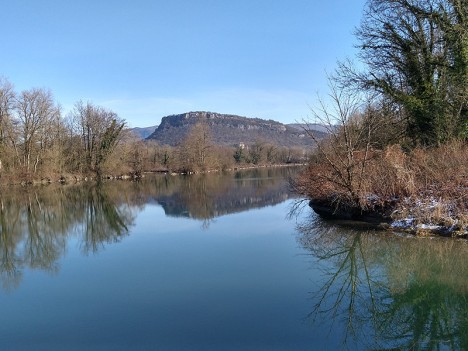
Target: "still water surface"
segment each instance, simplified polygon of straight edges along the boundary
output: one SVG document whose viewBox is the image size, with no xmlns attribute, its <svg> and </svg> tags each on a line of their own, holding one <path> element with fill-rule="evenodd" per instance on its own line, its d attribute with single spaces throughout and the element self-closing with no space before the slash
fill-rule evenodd
<svg viewBox="0 0 468 351">
<path fill-rule="evenodd" d="M 0 190 L 0 270 L 2 287 L 0 291 L 0 350 L 264 350 L 421 349 L 468 350 L 468 245 L 465 241 L 408 238 L 369 230 L 357 230 L 322 222 L 307 208 L 292 217 L 287 216 L 298 201 L 288 191 L 286 179 L 294 171 L 286 169 L 267 169 L 198 176 L 150 176 L 140 182 L 109 182 L 98 186 L 89 184 L 61 187 L 28 188 L 14 191 Z"/>
</svg>

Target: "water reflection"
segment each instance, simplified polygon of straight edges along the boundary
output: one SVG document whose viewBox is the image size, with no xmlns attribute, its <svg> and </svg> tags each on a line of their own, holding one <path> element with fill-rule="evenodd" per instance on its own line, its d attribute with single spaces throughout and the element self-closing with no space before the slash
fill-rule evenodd
<svg viewBox="0 0 468 351">
<path fill-rule="evenodd" d="M 313 219 L 299 226 L 299 241 L 316 259 L 324 271 L 324 279 L 319 288 L 314 291 L 314 301 L 309 318 L 320 322 L 320 327 L 324 328 L 323 321 L 329 321 L 328 327 L 343 331 L 342 340 L 349 347 L 383 350 L 410 349 L 414 350 L 451 349 L 455 350 L 468 349 L 468 280 L 467 261 L 468 247 L 467 242 L 443 239 L 425 239 L 403 238 L 381 232 L 361 231 L 330 225 L 317 219 Z"/>
<path fill-rule="evenodd" d="M 273 168 L 271 169 L 255 169 L 215 174 L 204 174 L 185 176 L 160 176 L 150 177 L 142 182 L 134 183 L 134 186 L 139 188 L 139 193 L 146 194 L 148 202 L 153 202 L 163 206 L 166 216 L 187 217 L 202 220 L 209 220 L 219 216 L 277 204 L 283 202 L 292 196 L 285 181 L 297 169 L 289 168 Z"/>
<path fill-rule="evenodd" d="M 111 194 L 104 192 L 100 186 L 94 185 L 58 188 L 52 187 L 23 189 L 19 192 L 2 192 L 0 199 L 0 274 L 4 288 L 15 288 L 20 283 L 24 268 L 41 269 L 52 273 L 58 271 L 58 260 L 65 253 L 67 240 L 72 236 L 78 236 L 84 253 L 95 252 L 105 243 L 118 241 L 128 233 L 128 227 L 133 223 L 134 215 L 128 204 L 115 201 Z"/>
<path fill-rule="evenodd" d="M 0 276 L 4 288 L 8 289 L 17 287 L 26 268 L 39 269 L 52 273 L 57 272 L 59 261 L 66 251 L 67 242 L 71 238 L 77 238 L 83 253 L 95 253 L 107 244 L 117 242 L 127 235 L 138 213 L 149 203 L 161 205 L 167 215 L 188 217 L 200 220 L 206 225 L 214 218 L 221 215 L 279 203 L 290 197 L 285 180 L 292 170 L 288 168 L 282 169 L 261 169 L 240 172 L 210 175 L 196 175 L 187 177 L 164 175 L 149 176 L 141 182 L 110 182 L 97 184 L 83 184 L 71 186 L 53 186 L 9 189 L 2 189 L 0 196 Z"/>
</svg>

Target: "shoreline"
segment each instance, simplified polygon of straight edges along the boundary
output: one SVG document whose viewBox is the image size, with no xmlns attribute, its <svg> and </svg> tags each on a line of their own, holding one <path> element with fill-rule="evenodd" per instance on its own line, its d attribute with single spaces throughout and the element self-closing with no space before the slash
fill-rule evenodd
<svg viewBox="0 0 468 351">
<path fill-rule="evenodd" d="M 377 229 L 388 231 L 401 234 L 404 233 L 417 237 L 442 237 L 458 239 L 468 239 L 468 224 L 459 224 L 457 218 L 451 218 L 452 224 L 448 225 L 437 223 L 419 221 L 414 217 L 410 216 L 405 218 L 399 219 L 394 218 L 394 214 L 398 211 L 394 208 L 386 211 L 372 210 L 363 211 L 357 208 L 347 209 L 341 208 L 336 208 L 332 204 L 311 199 L 309 202 L 309 207 L 324 220 L 343 220 L 353 224 L 366 223 L 373 226 Z M 420 208 L 412 208 L 414 213 Z"/>
<path fill-rule="evenodd" d="M 0 188 L 11 186 L 25 187 L 34 186 L 40 186 L 52 184 L 60 184 L 64 185 L 69 184 L 76 184 L 84 182 L 94 182 L 110 180 L 128 180 L 132 181 L 142 178 L 147 174 L 184 175 L 201 174 L 214 173 L 228 171 L 268 168 L 287 167 L 300 167 L 306 165 L 302 163 L 290 163 L 288 164 L 273 164 L 251 165 L 244 165 L 228 168 L 223 170 L 219 169 L 213 169 L 204 171 L 190 172 L 172 171 L 168 169 L 164 169 L 144 171 L 139 175 L 129 173 L 117 175 L 108 175 L 102 176 L 100 180 L 94 175 L 62 174 L 49 177 L 42 177 L 26 179 L 20 179 L 13 177 L 7 176 L 3 178 L 0 174 Z"/>
</svg>

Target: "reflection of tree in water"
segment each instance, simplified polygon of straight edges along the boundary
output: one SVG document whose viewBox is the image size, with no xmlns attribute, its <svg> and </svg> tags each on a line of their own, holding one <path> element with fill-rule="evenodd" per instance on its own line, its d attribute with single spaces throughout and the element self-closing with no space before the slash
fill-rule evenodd
<svg viewBox="0 0 468 351">
<path fill-rule="evenodd" d="M 381 273 L 373 261 L 373 255 L 365 249 L 375 247 L 375 237 L 371 235 L 364 235 L 362 231 L 350 229 L 341 231 L 334 226 L 314 217 L 313 219 L 299 225 L 298 230 L 300 234 L 298 238 L 301 245 L 312 253 L 323 272 L 323 281 L 313 294 L 314 304 L 308 318 L 325 330 L 328 329 L 330 333 L 339 334 L 337 330 L 342 331 L 342 340 L 345 345 L 350 346 L 355 342 L 367 344 L 372 338 L 373 317 L 376 313 L 378 308 L 376 295 L 384 289 Z"/>
<path fill-rule="evenodd" d="M 85 206 L 83 223 L 80 226 L 83 232 L 82 240 L 83 246 L 85 252 L 97 252 L 99 248 L 108 243 L 118 242 L 122 237 L 128 233 L 128 225 L 133 220 L 131 212 L 122 207 L 116 206 L 110 199 L 109 195 L 104 192 L 98 187 L 93 187 L 88 190 Z"/>
<path fill-rule="evenodd" d="M 36 269 L 41 269 L 52 273 L 58 270 L 58 261 L 65 251 L 68 237 L 74 233 L 79 235 L 83 243 L 84 250 L 95 252 L 101 244 L 118 241 L 127 232 L 127 228 L 133 222 L 133 216 L 127 204 L 120 204 L 115 201 L 110 194 L 106 194 L 98 187 L 75 186 L 77 187 L 61 187 L 31 188 L 21 192 L 17 191 L 3 192 L 0 198 L 0 275 L 5 288 L 15 288 L 21 281 L 22 273 L 25 268 Z"/>
<path fill-rule="evenodd" d="M 21 281 L 22 273 L 17 267 L 23 262 L 16 251 L 16 247 L 21 237 L 20 227 L 16 225 L 19 222 L 20 212 L 10 206 L 10 201 L 7 202 L 2 199 L 0 205 L 0 225 L 1 229 L 0 234 L 0 269 L 2 284 L 5 288 L 18 286 L 19 282 Z"/>
<path fill-rule="evenodd" d="M 343 340 L 349 346 L 355 343 L 373 349 L 391 350 L 422 349 L 468 349 L 468 288 L 467 273 L 468 245 L 464 242 L 451 240 L 402 238 L 382 232 L 360 231 L 331 225 L 318 220 L 299 226 L 299 242 L 311 252 L 325 272 L 325 280 L 314 296 L 315 303 L 309 317 L 323 325 L 325 321 L 329 321 L 329 328 L 335 333 L 340 329 L 343 333 Z"/>
<path fill-rule="evenodd" d="M 57 235 L 56 227 L 59 223 L 56 217 L 57 209 L 46 205 L 48 198 L 40 199 L 37 193 L 26 191 L 18 197 L 7 197 L 1 199 L 0 224 L 1 234 L 0 245 L 1 265 L 0 269 L 4 286 L 16 287 L 21 279 L 23 267 L 39 268 L 52 272 L 57 270 L 56 261 L 60 256 L 65 245 L 65 238 L 61 235 Z"/>
<path fill-rule="evenodd" d="M 129 226 L 134 222 L 134 212 L 141 209 L 149 202 L 155 202 L 163 205 L 166 212 L 172 215 L 184 216 L 203 220 L 206 226 L 217 216 L 250 208 L 264 206 L 281 202 L 291 195 L 286 191 L 284 180 L 289 173 L 289 169 L 278 169 L 210 175 L 199 175 L 187 177 L 177 176 L 151 176 L 140 182 L 105 182 L 99 185 L 86 183 L 75 186 L 55 186 L 24 188 L 18 188 L 7 191 L 3 189 L 0 195 L 0 276 L 5 287 L 14 287 L 18 285 L 25 269 L 41 269 L 52 273 L 57 271 L 59 259 L 65 253 L 67 240 L 73 235 L 78 237 L 84 253 L 96 252 L 106 244 L 117 242 L 127 235 Z"/>
<path fill-rule="evenodd" d="M 467 262 L 468 247 L 465 242 L 443 239 L 409 239 L 401 241 L 393 240 L 392 245 L 394 249 L 385 256 L 382 255 L 389 281 L 388 295 L 383 298 L 383 308 L 379 315 L 377 328 L 384 341 L 391 341 L 404 349 L 439 349 L 443 347 L 456 350 L 468 350 L 468 269 Z"/>
</svg>

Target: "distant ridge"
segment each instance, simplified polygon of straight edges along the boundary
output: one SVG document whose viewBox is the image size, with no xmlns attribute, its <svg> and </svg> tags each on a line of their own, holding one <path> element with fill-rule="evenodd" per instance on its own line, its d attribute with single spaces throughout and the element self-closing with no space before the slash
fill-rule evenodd
<svg viewBox="0 0 468 351">
<path fill-rule="evenodd" d="M 155 131 L 158 126 L 156 124 L 155 126 L 145 127 L 139 127 L 131 128 L 130 131 L 136 136 L 142 139 L 146 139 L 149 136 Z"/>
<path fill-rule="evenodd" d="M 325 134 L 329 134 L 331 129 L 336 129 L 336 127 L 332 126 L 327 126 L 323 124 L 313 123 L 295 123 L 293 124 L 288 124 L 288 126 L 304 131 L 305 130 L 309 130 L 315 132 L 320 132 Z"/>
<path fill-rule="evenodd" d="M 312 140 L 308 137 L 304 131 L 299 128 L 286 125 L 276 121 L 245 117 L 234 115 L 200 111 L 191 112 L 163 117 L 159 126 L 147 139 L 150 140 L 155 140 L 164 145 L 176 146 L 184 139 L 193 126 L 199 123 L 204 123 L 209 126 L 214 143 L 220 145 L 236 146 L 241 143 L 250 144 L 260 140 L 261 141 L 287 147 L 303 147 L 312 145 Z M 323 132 L 323 136 L 327 135 Z"/>
</svg>

